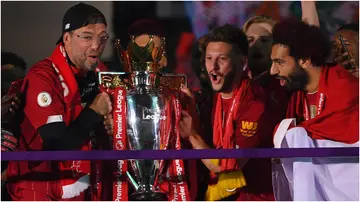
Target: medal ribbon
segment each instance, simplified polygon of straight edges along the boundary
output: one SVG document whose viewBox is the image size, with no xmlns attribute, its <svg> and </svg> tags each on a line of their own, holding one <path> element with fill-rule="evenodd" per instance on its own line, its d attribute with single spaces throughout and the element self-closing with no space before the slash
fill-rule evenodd
<svg viewBox="0 0 360 202">
<path fill-rule="evenodd" d="M 173 159 L 172 162 L 170 170 L 171 176 L 172 179 L 174 175 L 175 176 L 175 180 L 170 179 L 170 185 L 169 200 L 178 201 L 187 201 L 191 200 L 190 197 L 187 181 L 185 174 L 185 170 L 184 161 L 181 159 Z M 175 125 L 174 130 L 176 138 L 176 142 L 175 147 L 176 150 L 180 150 L 181 148 L 179 124 L 181 117 L 181 106 L 178 99 L 174 96 L 172 96 L 172 100 L 173 108 L 175 115 Z"/>
<path fill-rule="evenodd" d="M 122 87 L 117 87 L 113 89 L 106 89 L 101 86 L 102 90 L 108 93 L 112 99 L 113 109 L 112 116 L 113 114 L 113 132 L 114 130 L 113 139 L 113 150 L 127 150 L 126 120 L 126 89 Z M 112 183 L 112 189 L 113 187 L 112 196 L 112 201 L 128 201 L 128 183 L 126 180 L 126 175 L 128 164 L 127 160 L 117 160 L 116 167 L 115 172 L 114 170 L 113 177 L 116 179 Z"/>
<path fill-rule="evenodd" d="M 319 93 L 319 95 L 317 97 L 317 115 L 319 115 L 323 109 L 324 105 L 325 97 L 323 93 Z M 310 107 L 307 102 L 307 100 L 305 97 L 303 101 L 304 107 L 304 115 L 305 121 L 306 121 L 310 120 L 310 116 L 309 107 Z"/>
</svg>

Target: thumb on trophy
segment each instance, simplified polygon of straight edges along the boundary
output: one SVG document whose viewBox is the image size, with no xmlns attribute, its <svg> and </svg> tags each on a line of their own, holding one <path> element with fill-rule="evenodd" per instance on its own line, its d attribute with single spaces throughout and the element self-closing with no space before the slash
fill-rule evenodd
<svg viewBox="0 0 360 202">
<path fill-rule="evenodd" d="M 109 114 L 112 110 L 112 104 L 109 96 L 106 92 L 102 92 L 97 95 L 95 99 L 90 106 L 90 108 L 94 110 L 94 111 L 100 115 L 104 116 Z"/>
</svg>

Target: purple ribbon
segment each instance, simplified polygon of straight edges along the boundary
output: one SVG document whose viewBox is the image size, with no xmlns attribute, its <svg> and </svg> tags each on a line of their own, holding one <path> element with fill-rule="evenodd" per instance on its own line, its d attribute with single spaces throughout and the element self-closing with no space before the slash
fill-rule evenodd
<svg viewBox="0 0 360 202">
<path fill-rule="evenodd" d="M 288 148 L 276 149 L 272 148 L 240 149 L 217 149 L 195 150 L 161 150 L 117 151 L 112 150 L 104 151 L 40 151 L 18 152 L 1 152 L 1 161 L 30 161 L 53 160 L 100 160 L 143 159 L 206 159 L 229 158 L 281 158 L 304 157 L 359 157 L 359 147 L 350 147 L 342 148 L 336 147 L 338 148 Z"/>
</svg>

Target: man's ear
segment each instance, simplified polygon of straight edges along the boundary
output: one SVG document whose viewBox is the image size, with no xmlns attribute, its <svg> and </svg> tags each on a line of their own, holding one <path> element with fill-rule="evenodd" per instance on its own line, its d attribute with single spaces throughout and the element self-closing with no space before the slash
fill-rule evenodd
<svg viewBox="0 0 360 202">
<path fill-rule="evenodd" d="M 64 45 L 68 46 L 69 48 L 71 45 L 71 38 L 72 40 L 71 35 L 69 32 L 67 32 L 63 34 L 63 39 Z"/>
<path fill-rule="evenodd" d="M 299 58 L 298 63 L 303 69 L 309 68 L 311 65 L 311 60 L 309 59 L 300 59 Z"/>
</svg>

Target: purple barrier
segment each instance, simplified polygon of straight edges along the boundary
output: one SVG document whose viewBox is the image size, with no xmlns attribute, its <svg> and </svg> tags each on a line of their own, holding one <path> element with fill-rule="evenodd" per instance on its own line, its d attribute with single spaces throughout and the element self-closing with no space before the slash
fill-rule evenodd
<svg viewBox="0 0 360 202">
<path fill-rule="evenodd" d="M 18 161 L 25 160 L 29 161 L 50 160 L 93 160 L 138 159 L 198 159 L 233 158 L 281 158 L 304 157 L 359 157 L 359 147 L 349 147 L 347 148 L 293 148 L 273 149 L 269 148 L 265 149 L 225 149 L 187 150 L 152 150 L 130 151 L 131 150 L 123 151 L 115 151 L 111 150 L 105 151 L 41 151 L 19 152 L 1 152 L 1 161 Z"/>
</svg>

